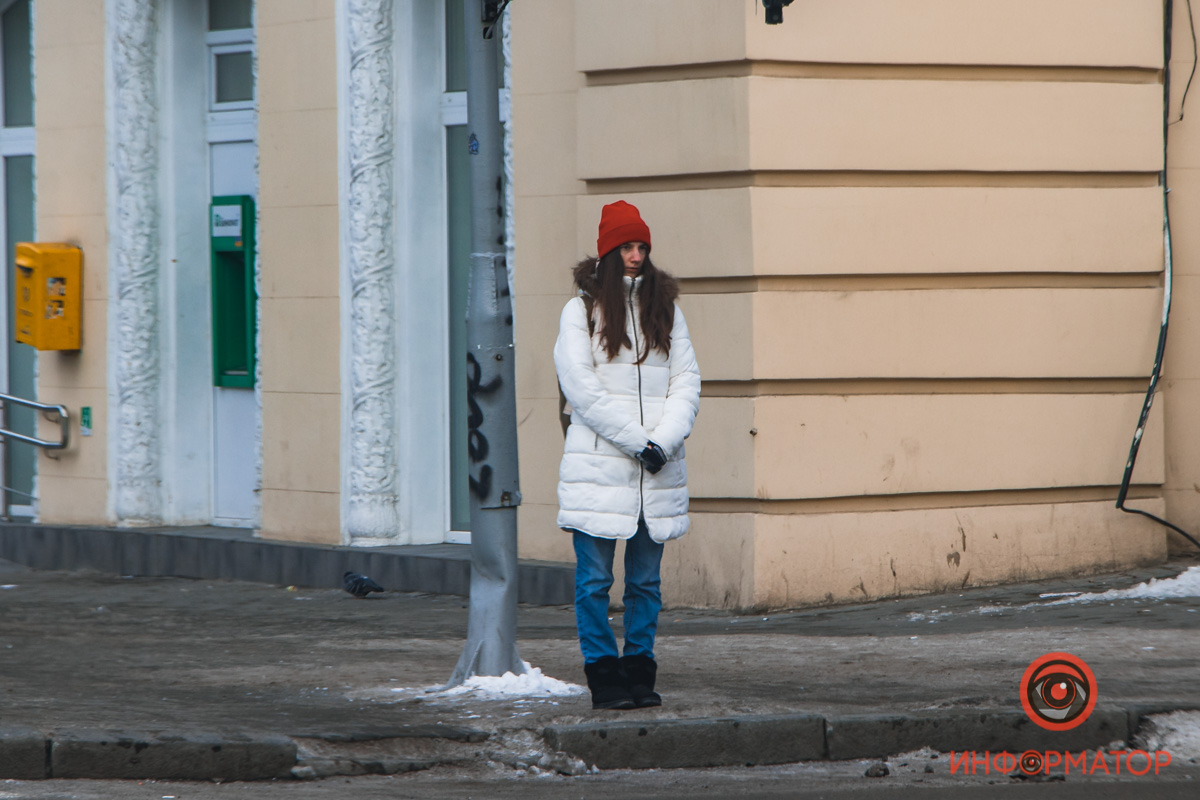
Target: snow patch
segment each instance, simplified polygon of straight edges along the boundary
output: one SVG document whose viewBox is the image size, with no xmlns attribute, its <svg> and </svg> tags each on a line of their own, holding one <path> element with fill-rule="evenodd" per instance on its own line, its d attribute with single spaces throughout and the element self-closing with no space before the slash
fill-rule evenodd
<svg viewBox="0 0 1200 800">
<path fill-rule="evenodd" d="M 587 691 L 584 687 L 559 680 L 543 674 L 540 668 L 533 667 L 527 662 L 523 662 L 526 671 L 519 676 L 509 671 L 502 676 L 473 676 L 459 686 L 445 690 L 439 693 L 448 696 L 468 694 L 478 697 L 548 696 L 563 697 L 583 694 Z"/>
<path fill-rule="evenodd" d="M 423 690 L 426 696 L 451 697 L 468 696 L 478 699 L 509 699 L 515 697 L 566 697 L 586 694 L 586 688 L 545 675 L 539 668 L 531 666 L 528 662 L 524 662 L 525 673 L 519 675 L 509 672 L 501 676 L 472 676 L 461 685 L 449 688 L 433 687 Z M 403 688 L 392 688 L 390 692 L 397 693 L 423 691 Z"/>
<path fill-rule="evenodd" d="M 1011 610 L 1011 608 L 1006 606 L 989 605 L 987 606 L 982 606 L 975 610 L 975 613 L 984 614 L 999 614 Z"/>
<path fill-rule="evenodd" d="M 1200 711 L 1177 711 L 1166 714 L 1152 715 L 1147 718 L 1138 737 L 1143 747 L 1148 750 L 1166 750 L 1171 753 L 1173 762 L 1188 759 L 1194 760 L 1200 757 Z"/>
<path fill-rule="evenodd" d="M 1163 579 L 1155 579 L 1126 589 L 1084 594 L 1052 601 L 1049 605 L 1056 605 L 1081 602 L 1092 602 L 1131 599 L 1155 599 L 1193 597 L 1200 597 L 1200 566 L 1190 568 L 1176 577 Z"/>
</svg>

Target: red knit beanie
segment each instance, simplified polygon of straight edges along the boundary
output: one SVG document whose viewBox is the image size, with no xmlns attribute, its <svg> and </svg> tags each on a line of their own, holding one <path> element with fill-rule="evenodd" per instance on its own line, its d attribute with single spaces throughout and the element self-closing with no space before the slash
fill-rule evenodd
<svg viewBox="0 0 1200 800">
<path fill-rule="evenodd" d="M 602 257 L 612 250 L 628 242 L 638 241 L 645 242 L 649 250 L 651 246 L 650 230 L 641 217 L 636 207 L 624 201 L 617 201 L 603 207 L 598 233 L 597 248 L 597 257 Z"/>
</svg>

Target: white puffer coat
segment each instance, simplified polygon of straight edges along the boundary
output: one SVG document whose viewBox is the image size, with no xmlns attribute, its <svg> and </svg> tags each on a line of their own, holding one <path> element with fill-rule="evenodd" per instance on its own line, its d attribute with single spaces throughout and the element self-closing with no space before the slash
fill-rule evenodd
<svg viewBox="0 0 1200 800">
<path fill-rule="evenodd" d="M 623 347 L 611 361 L 599 340 L 599 309 L 594 309 L 596 334 L 589 335 L 586 307 L 580 296 L 569 301 L 562 312 L 554 359 L 560 385 L 572 412 L 559 473 L 557 525 L 599 537 L 628 539 L 636 533 L 639 516 L 644 516 L 650 536 L 659 543 L 683 535 L 689 529 L 687 480 L 683 441 L 691 432 L 699 404 L 700 376 L 683 313 L 676 305 L 669 356 L 652 349 L 642 364 L 637 364 L 637 351 L 644 347 L 636 291 L 642 278 L 624 277 L 627 301 L 626 328 L 634 348 Z M 669 462 L 653 476 L 635 458 L 652 440 L 665 451 Z"/>
</svg>

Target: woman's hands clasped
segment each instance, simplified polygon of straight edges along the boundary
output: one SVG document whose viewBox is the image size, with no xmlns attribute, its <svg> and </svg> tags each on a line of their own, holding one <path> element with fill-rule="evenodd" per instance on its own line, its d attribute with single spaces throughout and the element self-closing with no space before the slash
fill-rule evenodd
<svg viewBox="0 0 1200 800">
<path fill-rule="evenodd" d="M 660 471 L 667 461 L 667 456 L 661 447 L 652 441 L 648 441 L 646 447 L 637 455 L 637 459 L 646 469 L 651 474 L 655 474 Z"/>
</svg>

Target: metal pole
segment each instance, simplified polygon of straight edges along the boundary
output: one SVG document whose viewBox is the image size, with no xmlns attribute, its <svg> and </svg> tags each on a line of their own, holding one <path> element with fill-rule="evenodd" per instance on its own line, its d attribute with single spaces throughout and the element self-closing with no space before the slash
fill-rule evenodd
<svg viewBox="0 0 1200 800">
<path fill-rule="evenodd" d="M 517 580 L 517 509 L 519 501 L 512 310 L 503 243 L 501 180 L 504 136 L 499 120 L 496 37 L 484 39 L 483 27 L 496 21 L 484 19 L 485 4 L 496 14 L 496 4 L 478 0 L 464 0 L 468 90 L 468 139 L 471 185 L 471 270 L 467 310 L 468 430 L 472 565 L 467 643 L 448 685 L 459 685 L 470 676 L 525 672 L 516 644 Z"/>
</svg>

